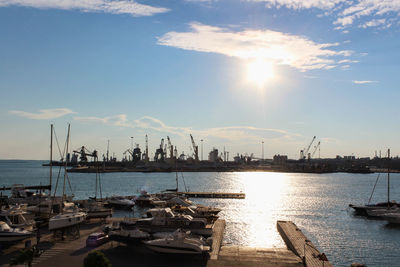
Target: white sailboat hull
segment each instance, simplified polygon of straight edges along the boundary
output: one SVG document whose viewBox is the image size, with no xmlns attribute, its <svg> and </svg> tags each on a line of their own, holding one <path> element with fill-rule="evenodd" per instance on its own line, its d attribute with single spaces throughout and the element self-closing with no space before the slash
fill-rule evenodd
<svg viewBox="0 0 400 267">
<path fill-rule="evenodd" d="M 77 225 L 83 222 L 86 218 L 87 214 L 83 212 L 76 212 L 72 213 L 60 214 L 50 218 L 49 223 L 49 230 L 56 230 L 66 228 Z"/>
</svg>

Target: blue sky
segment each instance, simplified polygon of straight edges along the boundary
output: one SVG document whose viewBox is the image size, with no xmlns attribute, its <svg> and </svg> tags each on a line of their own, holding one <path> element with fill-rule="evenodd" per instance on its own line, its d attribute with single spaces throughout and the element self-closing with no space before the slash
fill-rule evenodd
<svg viewBox="0 0 400 267">
<path fill-rule="evenodd" d="M 152 154 L 162 138 L 169 136 L 180 153 L 190 154 L 190 132 L 198 144 L 204 139 L 204 159 L 212 147 L 229 150 L 231 157 L 237 153 L 261 155 L 261 141 L 265 142 L 265 155 L 284 154 L 297 159 L 300 149 L 305 147 L 315 134 L 321 143 L 321 157 L 340 155 L 373 156 L 375 151 L 391 148 L 394 155 L 400 154 L 398 135 L 400 128 L 398 121 L 400 42 L 400 1 L 360 0 L 356 1 L 334 0 L 246 0 L 215 1 L 185 0 L 168 1 L 60 0 L 0 0 L 0 135 L 0 159 L 46 159 L 48 155 L 50 123 L 54 123 L 60 139 L 64 138 L 68 121 L 72 126 L 72 147 L 86 146 L 104 153 L 109 139 L 112 151 L 119 158 L 130 145 L 131 137 L 143 148 L 145 134 L 149 134 L 150 148 Z"/>
</svg>

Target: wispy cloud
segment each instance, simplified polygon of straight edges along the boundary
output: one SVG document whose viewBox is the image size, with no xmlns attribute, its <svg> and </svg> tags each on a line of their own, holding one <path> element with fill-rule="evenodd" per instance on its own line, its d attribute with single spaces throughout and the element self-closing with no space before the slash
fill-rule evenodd
<svg viewBox="0 0 400 267">
<path fill-rule="evenodd" d="M 156 7 L 139 3 L 135 1 L 123 0 L 120 1 L 116 0 L 0 0 L 0 6 L 23 6 L 37 8 L 47 9 L 54 8 L 52 9 L 73 10 L 78 10 L 84 12 L 101 12 L 115 14 L 128 14 L 134 16 L 151 16 L 159 13 L 163 13 L 169 11 L 169 9 L 161 7 Z"/>
<path fill-rule="evenodd" d="M 355 84 L 365 84 L 376 83 L 379 81 L 365 80 L 353 80 L 352 82 Z"/>
<path fill-rule="evenodd" d="M 281 7 L 285 7 L 293 9 L 306 9 L 310 8 L 329 9 L 335 7 L 336 4 L 346 1 L 344 0 L 328 0 L 330 1 L 322 0 L 250 0 L 248 1 L 259 2 L 265 2 L 268 8 L 269 7 L 275 6 L 279 8 Z"/>
<path fill-rule="evenodd" d="M 372 19 L 358 26 L 363 28 L 380 26 L 389 27 L 393 25 L 392 20 L 384 20 L 383 16 L 390 13 L 398 20 L 400 13 L 400 1 L 396 0 L 357 0 L 353 1 L 341 0 L 247 0 L 254 2 L 264 2 L 268 8 L 275 7 L 279 8 L 284 7 L 297 10 L 316 8 L 329 11 L 323 13 L 324 16 L 334 16 L 335 18 L 334 24 L 341 26 L 335 28 L 339 30 L 352 25 L 361 18 L 378 18 L 376 19 Z"/>
<path fill-rule="evenodd" d="M 58 108 L 56 109 L 43 109 L 38 111 L 40 112 L 36 113 L 32 113 L 18 110 L 12 110 L 8 112 L 12 114 L 30 119 L 43 120 L 53 119 L 61 117 L 69 114 L 73 114 L 77 113 L 67 108 Z"/>
<path fill-rule="evenodd" d="M 199 138 L 211 138 L 234 142 L 258 142 L 261 138 L 272 139 L 290 139 L 298 135 L 280 129 L 266 128 L 259 128 L 251 126 L 235 126 L 200 129 L 196 129 L 189 127 L 182 127 L 170 126 L 155 117 L 145 116 L 135 120 L 128 120 L 126 114 L 119 114 L 119 115 L 103 117 L 74 117 L 74 120 L 86 123 L 102 123 L 107 125 L 147 130 L 151 130 L 168 135 L 175 135 L 183 137 L 187 137 L 191 133 L 195 135 Z"/>
<path fill-rule="evenodd" d="M 263 30 L 253 30 L 235 31 L 225 28 L 215 27 L 194 22 L 190 24 L 191 31 L 187 32 L 169 32 L 158 38 L 158 44 L 168 46 L 195 51 L 216 53 L 241 59 L 260 60 L 272 61 L 278 64 L 288 65 L 303 71 L 315 69 L 329 69 L 335 67 L 336 57 L 347 57 L 351 55 L 353 51 L 345 50 L 333 50 L 332 47 L 338 46 L 338 43 L 325 43 L 319 44 L 303 36 L 293 35 L 267 29 Z"/>
<path fill-rule="evenodd" d="M 359 26 L 362 28 L 375 27 L 382 25 L 384 25 L 386 23 L 386 19 L 374 19 L 372 20 L 367 22 Z"/>
</svg>

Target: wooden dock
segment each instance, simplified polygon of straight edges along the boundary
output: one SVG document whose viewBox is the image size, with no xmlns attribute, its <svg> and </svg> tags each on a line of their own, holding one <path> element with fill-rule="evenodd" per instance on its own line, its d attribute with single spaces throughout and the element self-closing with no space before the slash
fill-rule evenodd
<svg viewBox="0 0 400 267">
<path fill-rule="evenodd" d="M 237 266 L 249 267 L 253 266 L 262 267 L 278 267 L 282 266 L 289 267 L 302 267 L 303 265 L 300 257 L 296 256 L 293 252 L 285 248 L 261 248 L 225 245 L 222 245 L 225 227 L 225 220 L 218 219 L 215 223 L 212 236 L 213 240 L 212 246 L 212 250 L 209 255 L 209 259 L 207 262 L 207 267 Z"/>
<path fill-rule="evenodd" d="M 217 192 L 178 192 L 177 194 L 181 196 L 184 196 L 190 198 L 215 198 L 234 199 L 245 199 L 245 193 L 240 192 L 240 193 Z"/>
<path fill-rule="evenodd" d="M 319 267 L 323 266 L 325 267 L 329 267 L 333 266 L 328 260 L 324 253 L 320 253 L 318 249 L 312 243 L 293 222 L 289 221 L 277 221 L 277 228 L 279 233 L 289 249 L 303 260 L 305 266 L 315 267 Z"/>
<path fill-rule="evenodd" d="M 213 229 L 212 240 L 213 240 L 211 249 L 212 249 L 211 253 L 210 254 L 210 259 L 214 259 L 214 260 L 218 259 L 218 255 L 221 247 L 224 234 L 225 227 L 226 223 L 225 220 L 219 219 L 218 218 L 214 225 Z"/>
</svg>

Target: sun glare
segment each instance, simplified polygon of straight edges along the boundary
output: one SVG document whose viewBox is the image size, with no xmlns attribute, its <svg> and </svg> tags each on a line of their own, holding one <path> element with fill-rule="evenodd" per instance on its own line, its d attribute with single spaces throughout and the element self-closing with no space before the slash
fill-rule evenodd
<svg viewBox="0 0 400 267">
<path fill-rule="evenodd" d="M 267 82 L 268 81 L 274 77 L 273 68 L 272 63 L 269 61 L 261 60 L 257 60 L 249 63 L 248 62 L 247 69 L 247 80 L 250 82 L 255 84 L 260 87 L 264 86 Z"/>
</svg>

